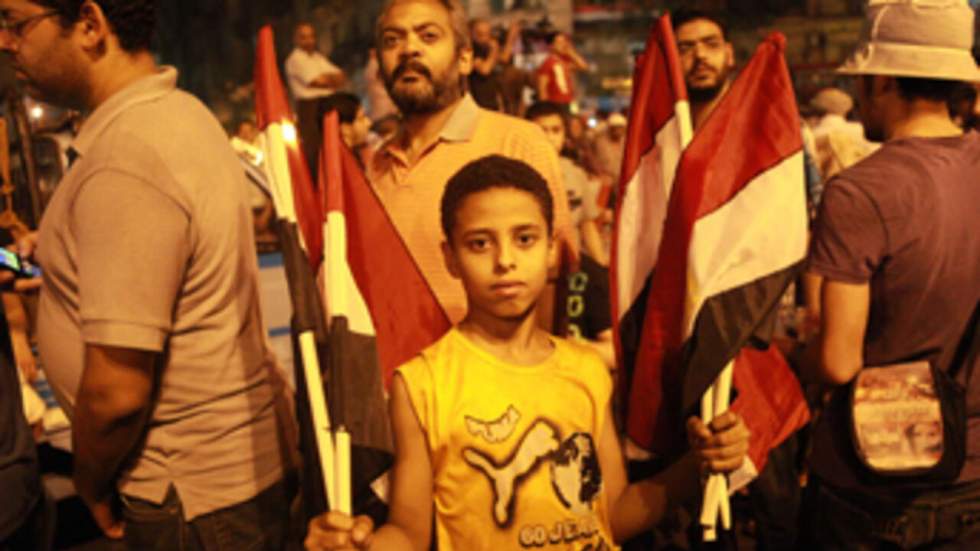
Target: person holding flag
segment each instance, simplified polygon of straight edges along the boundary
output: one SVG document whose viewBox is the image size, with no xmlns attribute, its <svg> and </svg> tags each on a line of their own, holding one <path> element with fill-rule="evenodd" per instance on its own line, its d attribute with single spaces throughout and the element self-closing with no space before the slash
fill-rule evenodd
<svg viewBox="0 0 980 551">
<path fill-rule="evenodd" d="M 753 434 L 749 461 L 728 479 L 717 476 L 707 482 L 700 520 L 706 540 L 716 539 L 715 520 L 729 528 L 728 487 L 739 489 L 755 479 L 768 463 L 770 450 L 807 422 L 808 413 L 799 384 L 784 358 L 768 343 L 774 310 L 805 258 L 807 214 L 800 119 L 784 57 L 785 38 L 775 32 L 763 41 L 744 70 L 735 79 L 733 53 L 722 24 L 705 12 L 678 12 L 676 35 L 667 15 L 653 29 L 634 76 L 634 95 L 619 195 L 612 267 L 614 328 L 625 393 L 626 426 L 633 457 L 678 457 L 685 448 L 682 419 L 698 410 L 706 420 L 727 409 L 734 389 L 738 395 L 731 407 L 742 415 Z"/>
<path fill-rule="evenodd" d="M 553 199 L 545 179 L 525 163 L 494 154 L 466 165 L 448 182 L 441 204 L 442 247 L 448 271 L 462 282 L 470 307 L 465 319 L 433 345 L 399 368 L 391 387 L 391 410 L 396 444 L 389 521 L 375 530 L 369 517 L 330 512 L 311 521 L 305 547 L 310 551 L 357 548 L 389 551 L 427 549 L 434 540 L 440 550 L 511 549 L 551 545 L 588 549 L 618 549 L 615 544 L 655 525 L 672 507 L 697 495 L 699 472 L 728 472 L 740 467 L 748 447 L 749 433 L 738 415 L 729 411 L 706 426 L 694 417 L 686 423 L 692 451 L 655 478 L 627 485 L 621 448 L 611 409 L 612 382 L 600 355 L 583 344 L 554 337 L 538 327 L 536 312 L 546 288 L 548 274 L 558 261 Z"/>
</svg>

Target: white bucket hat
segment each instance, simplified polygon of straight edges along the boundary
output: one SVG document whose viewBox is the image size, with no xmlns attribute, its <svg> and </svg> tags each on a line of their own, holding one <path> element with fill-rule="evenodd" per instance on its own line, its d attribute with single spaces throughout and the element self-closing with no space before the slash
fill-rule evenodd
<svg viewBox="0 0 980 551">
<path fill-rule="evenodd" d="M 965 0 L 869 0 L 860 42 L 856 50 L 837 72 L 842 74 L 911 77 L 976 82 L 980 81 L 980 69 L 971 53 L 974 35 L 974 13 Z"/>
</svg>

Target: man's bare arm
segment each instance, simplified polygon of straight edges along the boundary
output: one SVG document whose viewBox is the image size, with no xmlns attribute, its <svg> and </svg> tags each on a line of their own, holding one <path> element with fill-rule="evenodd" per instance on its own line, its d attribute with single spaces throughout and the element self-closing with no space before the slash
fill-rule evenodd
<svg viewBox="0 0 980 551">
<path fill-rule="evenodd" d="M 870 292 L 868 284 L 853 284 L 824 279 L 821 286 L 821 306 L 820 311 L 821 329 L 816 349 L 819 353 L 818 371 L 817 375 L 822 382 L 835 385 L 844 385 L 854 378 L 863 365 L 863 346 L 869 312 Z"/>
<path fill-rule="evenodd" d="M 143 434 L 149 416 L 153 390 L 156 352 L 86 344 L 83 371 L 72 422 L 72 436 L 74 460 L 74 479 L 76 490 L 92 511 L 101 528 L 109 534 L 113 524 L 109 504 L 115 488 L 115 481 L 124 462 L 134 450 Z"/>
<path fill-rule="evenodd" d="M 338 88 L 344 86 L 347 81 L 346 76 L 341 70 L 336 72 L 331 72 L 325 73 L 319 76 L 310 83 L 310 86 L 318 88 Z"/>
</svg>

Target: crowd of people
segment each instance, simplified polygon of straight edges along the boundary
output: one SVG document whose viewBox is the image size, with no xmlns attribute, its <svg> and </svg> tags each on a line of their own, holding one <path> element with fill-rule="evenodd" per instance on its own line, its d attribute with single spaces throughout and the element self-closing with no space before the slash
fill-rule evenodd
<svg viewBox="0 0 980 551">
<path fill-rule="evenodd" d="M 0 277 L 7 293 L 40 293 L 35 333 L 46 379 L 71 421 L 74 488 L 105 537 L 133 549 L 373 549 L 645 549 L 644 533 L 669 530 L 681 510 L 696 510 L 705 477 L 741 467 L 752 438 L 741 416 L 729 411 L 706 424 L 694 416 L 686 424 L 689 449 L 644 477 L 631 471 L 615 409 L 621 389 L 610 310 L 610 252 L 629 112 L 598 113 L 592 121 L 577 111 L 577 73 L 590 67 L 566 32 L 549 33 L 547 55 L 534 72 L 513 63 L 519 24 L 498 33 L 486 19 L 470 19 L 458 0 L 388 0 L 379 15 L 364 89 L 355 94 L 347 74 L 318 51 L 314 26 L 299 24 L 283 71 L 294 103 L 300 145 L 316 175 L 325 113 L 337 112 L 343 141 L 357 156 L 367 180 L 454 328 L 397 370 L 387 394 L 395 447 L 384 520 L 332 511 L 298 522 L 296 421 L 292 390 L 270 349 L 261 314 L 256 243 L 275 241 L 272 205 L 245 182 L 242 160 L 262 168 L 265 146 L 253 120 L 239 121 L 230 138 L 206 106 L 177 87 L 177 69 L 158 65 L 153 55 L 154 0 L 0 0 L 0 41 L 28 95 L 86 114 L 67 154 L 69 166 L 34 233 L 19 241 L 17 253 L 41 266 L 41 278 Z M 972 53 L 974 12 L 964 0 L 870 0 L 861 44 L 838 71 L 854 77 L 854 95 L 829 87 L 800 103 L 812 240 L 806 267 L 784 300 L 774 343 L 786 354 L 811 398 L 815 422 L 778 448 L 747 494 L 759 549 L 967 549 L 980 544 L 980 380 L 971 376 L 980 363 L 980 215 L 979 67 Z M 0 551 L 52 548 L 55 518 L 38 474 L 35 434 L 24 418 L 20 382 L 25 379 L 5 341 L 0 351 Z M 718 14 L 681 9 L 672 18 L 695 133 L 730 91 L 738 65 L 725 22 Z M 576 272 L 557 277 L 564 256 L 578 258 Z M 568 319 L 567 333 L 555 336 L 555 317 Z"/>
</svg>

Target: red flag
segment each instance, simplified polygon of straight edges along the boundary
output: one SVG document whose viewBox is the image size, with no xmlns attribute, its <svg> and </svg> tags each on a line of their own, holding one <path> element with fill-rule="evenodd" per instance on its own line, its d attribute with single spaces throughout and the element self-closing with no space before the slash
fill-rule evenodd
<svg viewBox="0 0 980 551">
<path fill-rule="evenodd" d="M 376 194 L 367 181 L 356 157 L 341 141 L 339 130 L 325 131 L 321 187 L 326 193 L 328 228 L 337 223 L 344 223 L 346 231 L 347 262 L 359 295 L 346 298 L 352 329 L 365 331 L 368 319 L 355 322 L 358 301 L 366 306 L 376 339 L 378 356 L 387 386 L 397 367 L 437 340 L 450 328 L 450 322 L 401 238 Z M 328 287 L 327 302 L 330 310 L 331 293 Z M 333 129 L 336 123 L 329 123 Z"/>
<path fill-rule="evenodd" d="M 689 111 L 681 67 L 669 16 L 663 15 L 649 34 L 645 51 L 638 60 L 634 75 L 634 89 L 618 198 L 611 264 L 611 305 L 618 363 L 623 368 L 620 383 L 631 385 L 647 306 L 647 297 L 662 238 L 668 203 L 679 158 L 691 135 Z M 664 372 L 664 385 L 641 385 L 631 392 L 652 417 L 653 432 L 665 436 L 672 433 L 661 416 L 664 388 L 670 394 L 675 387 Z M 640 440 L 645 448 L 650 446 L 649 438 Z"/>
<path fill-rule="evenodd" d="M 284 159 L 287 164 L 290 184 L 288 189 L 283 187 L 285 183 L 274 177 L 270 178 L 280 216 L 290 220 L 294 218 L 299 225 L 310 264 L 315 270 L 322 260 L 322 231 L 323 217 L 302 150 L 299 146 L 296 129 L 276 60 L 273 30 L 268 25 L 259 30 L 254 74 L 256 116 L 258 128 L 266 135 L 267 147 L 272 148 L 273 144 L 285 143 Z M 268 150 L 266 161 L 269 169 L 273 170 L 282 152 Z"/>
<path fill-rule="evenodd" d="M 753 340 L 766 340 L 765 328 L 805 255 L 807 222 L 800 122 L 791 83 L 783 55 L 785 38 L 777 32 L 766 39 L 682 155 L 667 204 L 665 221 L 643 316 L 643 325 L 628 401 L 627 432 L 639 446 L 672 456 L 683 447 L 683 418 L 697 411 L 701 397 L 728 363 L 739 355 L 735 368 L 735 387 L 740 396 L 736 406 L 751 426 L 775 421 L 763 434 L 785 435 L 799 428 L 806 418 L 788 413 L 806 410 L 799 384 L 784 362 L 743 349 Z M 777 441 L 754 434 L 750 457 L 761 462 Z M 758 361 L 774 369 L 765 386 L 752 386 Z M 782 413 L 774 414 L 772 395 L 786 396 L 790 403 Z"/>
</svg>

